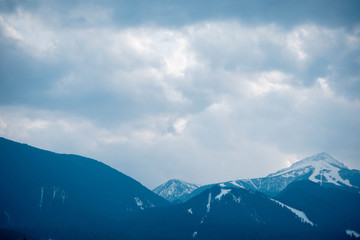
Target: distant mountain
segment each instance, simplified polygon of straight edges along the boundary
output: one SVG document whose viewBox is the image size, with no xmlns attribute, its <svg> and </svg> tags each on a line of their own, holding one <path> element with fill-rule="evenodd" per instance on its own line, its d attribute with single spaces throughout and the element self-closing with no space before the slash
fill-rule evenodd
<svg viewBox="0 0 360 240">
<path fill-rule="evenodd" d="M 351 232 L 360 233 L 360 196 L 359 192 L 335 187 L 322 187 L 318 184 L 307 180 L 305 181 L 297 181 L 290 184 L 280 193 L 274 198 L 290 206 L 305 212 L 309 218 L 316 222 L 323 232 L 328 232 L 330 228 L 339 232 Z"/>
<path fill-rule="evenodd" d="M 114 169 L 98 161 L 80 156 L 54 153 L 11 141 L 0 137 L 0 228 L 29 229 L 48 229 L 69 228 L 90 229 L 114 226 L 120 221 L 124 221 L 133 215 L 147 208 L 152 208 L 158 206 L 164 206 L 169 203 L 133 179 Z"/>
<path fill-rule="evenodd" d="M 160 185 L 152 191 L 171 202 L 178 201 L 182 202 L 182 199 L 188 195 L 196 189 L 200 187 L 200 185 L 189 183 L 179 180 L 175 179 L 171 179 L 165 183 Z"/>
<path fill-rule="evenodd" d="M 216 184 L 225 187 L 233 187 L 244 188 L 258 191 L 266 194 L 270 196 L 274 196 L 280 192 L 293 182 L 303 180 L 309 180 L 324 186 L 333 186 L 346 188 L 355 190 L 360 187 L 360 170 L 352 170 L 348 168 L 342 163 L 336 160 L 327 153 L 320 153 L 304 159 L 293 164 L 289 167 L 278 171 L 262 178 L 243 179 L 225 182 Z M 187 200 L 214 185 L 213 184 L 200 187 L 187 196 Z"/>
</svg>

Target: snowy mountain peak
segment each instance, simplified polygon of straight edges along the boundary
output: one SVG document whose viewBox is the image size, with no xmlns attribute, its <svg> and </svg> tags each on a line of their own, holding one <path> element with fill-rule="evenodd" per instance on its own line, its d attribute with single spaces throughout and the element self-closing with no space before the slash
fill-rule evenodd
<svg viewBox="0 0 360 240">
<path fill-rule="evenodd" d="M 341 169 L 348 169 L 343 163 L 339 162 L 332 157 L 328 154 L 323 152 L 306 158 L 297 162 L 293 164 L 289 167 L 278 171 L 272 174 L 268 175 L 268 177 L 296 178 L 309 174 L 308 179 L 314 182 L 323 183 L 331 183 L 337 185 L 346 185 L 352 188 L 352 186 L 348 180 L 342 178 L 339 173 Z"/>
<path fill-rule="evenodd" d="M 171 202 L 177 200 L 181 200 L 182 197 L 189 194 L 196 189 L 200 187 L 200 185 L 189 183 L 176 179 L 171 179 L 165 183 L 155 188 L 153 191 L 154 192 L 159 195 Z"/>
<path fill-rule="evenodd" d="M 335 159 L 330 155 L 324 152 L 322 152 L 306 158 L 291 165 L 290 168 L 302 165 L 310 165 L 317 162 L 322 162 L 330 164 L 336 167 L 345 168 L 347 168 L 344 164 L 340 162 Z"/>
<path fill-rule="evenodd" d="M 176 184 L 189 184 L 184 181 L 177 179 L 172 179 L 167 182 L 168 183 L 169 183 L 173 185 Z"/>
</svg>

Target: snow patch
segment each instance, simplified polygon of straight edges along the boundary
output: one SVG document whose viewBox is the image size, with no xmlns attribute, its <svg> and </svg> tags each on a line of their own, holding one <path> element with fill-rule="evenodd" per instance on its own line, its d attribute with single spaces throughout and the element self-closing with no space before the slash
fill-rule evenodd
<svg viewBox="0 0 360 240">
<path fill-rule="evenodd" d="M 253 182 L 251 179 L 247 179 L 244 181 L 250 182 L 253 186 L 255 189 L 259 189 L 258 188 Z"/>
<path fill-rule="evenodd" d="M 57 189 L 54 185 L 53 188 L 53 197 L 52 195 L 53 199 L 55 199 L 56 195 Z"/>
<path fill-rule="evenodd" d="M 346 230 L 346 234 L 352 237 L 354 237 L 359 238 L 360 236 L 360 234 L 353 230 Z"/>
<path fill-rule="evenodd" d="M 348 180 L 343 179 L 339 174 L 340 168 L 337 167 L 324 161 L 313 162 L 312 167 L 314 168 L 313 172 L 309 178 L 309 180 L 322 184 L 322 183 L 325 177 L 326 181 L 326 182 L 336 184 L 334 185 L 340 186 L 339 182 L 340 183 L 341 183 L 348 186 L 353 187 Z"/>
<path fill-rule="evenodd" d="M 210 191 L 208 198 L 207 209 L 207 213 L 211 212 L 210 211 L 211 203 L 211 193 Z"/>
<path fill-rule="evenodd" d="M 221 189 L 221 192 L 214 198 L 217 200 L 221 200 L 222 197 L 227 194 L 232 190 L 230 189 Z"/>
<path fill-rule="evenodd" d="M 147 201 L 149 205 L 149 208 L 152 208 L 157 207 L 155 205 L 148 200 Z"/>
<path fill-rule="evenodd" d="M 241 201 L 241 197 L 236 197 L 234 194 L 233 196 L 233 201 L 237 203 L 240 203 Z"/>
<path fill-rule="evenodd" d="M 240 188 L 245 188 L 243 186 L 239 184 L 235 181 L 233 181 L 229 182 L 235 186 L 239 187 Z"/>
<path fill-rule="evenodd" d="M 226 184 L 222 183 L 218 185 L 221 187 L 225 187 L 225 185 Z"/>
<path fill-rule="evenodd" d="M 138 197 L 135 197 L 134 199 L 138 207 L 142 210 L 144 210 L 143 203 Z"/>
<path fill-rule="evenodd" d="M 193 214 L 192 209 L 190 207 L 187 211 L 188 213 Z"/>
<path fill-rule="evenodd" d="M 41 190 L 40 203 L 39 204 L 41 210 L 43 203 L 44 188 L 42 185 Z"/>
<path fill-rule="evenodd" d="M 67 194 L 63 191 L 61 191 L 61 196 L 63 204 L 65 203 L 66 195 Z"/>
<path fill-rule="evenodd" d="M 314 226 L 313 222 L 312 222 L 309 220 L 304 212 L 298 210 L 284 204 L 274 199 L 270 199 L 272 198 L 269 199 L 275 202 L 280 205 L 280 206 L 285 207 L 295 214 L 296 216 L 300 218 L 300 219 L 303 223 L 307 223 L 311 225 L 312 226 Z"/>
</svg>

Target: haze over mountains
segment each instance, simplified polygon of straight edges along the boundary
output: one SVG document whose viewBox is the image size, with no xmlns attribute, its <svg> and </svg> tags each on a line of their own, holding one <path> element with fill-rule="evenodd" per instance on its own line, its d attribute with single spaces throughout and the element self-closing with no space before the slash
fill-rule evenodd
<svg viewBox="0 0 360 240">
<path fill-rule="evenodd" d="M 195 239 L 346 239 L 357 238 L 360 228 L 360 194 L 359 189 L 360 171 L 348 169 L 345 165 L 325 153 L 318 154 L 295 163 L 288 168 L 280 170 L 263 178 L 237 180 L 201 186 L 177 180 L 171 180 L 155 189 L 158 195 L 148 189 L 135 180 L 95 160 L 75 155 L 58 154 L 0 138 L 0 236 L 10 239 L 16 239 L 26 237 L 30 239 Z"/>
</svg>

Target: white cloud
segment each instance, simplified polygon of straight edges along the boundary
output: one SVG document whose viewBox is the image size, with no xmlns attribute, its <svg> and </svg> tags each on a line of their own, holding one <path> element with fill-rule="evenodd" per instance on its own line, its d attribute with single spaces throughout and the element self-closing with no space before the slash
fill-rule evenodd
<svg viewBox="0 0 360 240">
<path fill-rule="evenodd" d="M 323 78 L 317 78 L 317 82 L 319 85 L 321 89 L 324 93 L 325 95 L 329 96 L 333 95 L 333 94 L 329 86 L 327 79 Z"/>
<path fill-rule="evenodd" d="M 44 24 L 41 19 L 30 13 L 22 10 L 19 10 L 13 15 L 1 17 L 1 23 L 5 28 L 6 35 L 11 38 L 18 40 L 18 45 L 24 49 L 29 52 L 34 56 L 42 58 L 49 58 L 52 52 L 56 49 L 58 42 L 55 31 L 49 26 L 46 23 Z"/>
<path fill-rule="evenodd" d="M 247 82 L 248 90 L 250 92 L 254 95 L 257 96 L 263 96 L 273 91 L 277 91 L 286 90 L 290 87 L 286 81 L 286 80 L 290 78 L 291 77 L 279 71 L 272 71 L 270 72 L 264 72 L 251 77 L 254 78 Z"/>
<path fill-rule="evenodd" d="M 181 118 L 177 120 L 174 124 L 175 131 L 179 134 L 183 133 L 184 129 L 186 128 L 187 120 L 183 118 Z"/>
<path fill-rule="evenodd" d="M 299 60 L 302 61 L 306 60 L 307 55 L 304 50 L 304 42 L 303 38 L 306 38 L 309 34 L 309 33 L 306 29 L 302 28 L 298 30 L 291 33 L 287 36 L 287 45 L 290 51 L 294 53 Z"/>
<path fill-rule="evenodd" d="M 4 21 L 2 17 L 0 15 L 0 27 L 3 32 L 5 36 L 11 38 L 15 40 L 19 40 L 21 41 L 23 40 L 23 36 L 16 31 L 15 29 L 5 22 Z"/>
</svg>

